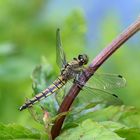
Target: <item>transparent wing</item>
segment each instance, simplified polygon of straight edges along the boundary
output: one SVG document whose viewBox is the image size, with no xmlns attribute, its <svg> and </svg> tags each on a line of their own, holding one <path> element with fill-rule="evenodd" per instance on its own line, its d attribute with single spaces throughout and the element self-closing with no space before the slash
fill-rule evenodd
<svg viewBox="0 0 140 140">
<path fill-rule="evenodd" d="M 85 85 L 78 95 L 74 101 L 74 102 L 71 108 L 71 113 L 68 117 L 68 122 L 69 120 L 73 120 L 77 119 L 82 116 L 90 112 L 92 112 L 96 110 L 99 110 L 106 107 L 110 105 L 122 105 L 123 103 L 119 97 L 112 93 L 108 91 L 96 88 L 90 87 L 88 87 Z"/>
<path fill-rule="evenodd" d="M 56 34 L 56 62 L 60 69 L 64 67 L 65 66 L 67 62 L 66 61 L 66 57 L 63 49 L 62 46 L 60 33 L 60 29 L 57 29 Z"/>
<path fill-rule="evenodd" d="M 80 112 L 83 110 L 93 109 L 96 105 L 101 104 L 106 106 L 113 105 L 119 105 L 123 104 L 123 103 L 119 97 L 110 91 L 111 89 L 124 87 L 126 83 L 126 81 L 122 76 L 115 74 L 96 74 L 92 77 L 94 78 L 89 79 L 92 81 L 88 81 L 81 91 L 80 92 L 74 102 L 73 107 L 72 105 L 72 110 L 77 112 L 77 111 Z M 72 81 L 70 81 L 66 84 L 71 85 L 72 83 Z M 60 99 L 65 99 L 63 98 L 62 98 Z M 59 92 L 58 95 L 60 94 Z"/>
<path fill-rule="evenodd" d="M 87 86 L 91 87 L 91 86 L 96 89 L 97 88 L 105 90 L 112 89 L 121 88 L 126 86 L 126 81 L 124 77 L 120 75 L 116 74 L 107 74 L 109 73 L 101 74 L 96 73 L 92 76 L 94 77 L 90 79 L 87 83 L 88 84 Z"/>
<path fill-rule="evenodd" d="M 102 103 L 108 105 L 118 105 L 122 104 L 122 101 L 118 98 L 119 97 L 110 91 L 110 90 L 123 87 L 126 85 L 126 81 L 125 78 L 120 75 L 114 74 L 97 74 L 97 73 L 93 75 L 93 78 L 90 78 L 90 79 L 84 86 L 81 93 L 78 96 L 77 101 L 82 103 L 86 105 L 91 104 L 98 104 Z"/>
<path fill-rule="evenodd" d="M 85 85 L 82 90 L 79 94 L 77 98 L 75 99 L 74 103 L 74 107 L 78 108 L 76 109 L 81 109 L 86 107 L 87 109 L 87 106 L 93 107 L 97 105 L 98 104 L 105 104 L 106 106 L 111 105 L 121 105 L 122 103 L 121 99 L 116 95 L 112 93 L 109 91 L 104 90 L 96 88 L 90 87 L 88 87 Z"/>
<path fill-rule="evenodd" d="M 110 91 L 100 89 L 96 88 L 90 87 L 85 86 L 84 89 L 84 91 L 85 89 L 88 95 L 86 96 L 89 96 L 91 99 L 96 101 L 97 102 L 105 103 L 107 105 L 121 105 L 122 103 L 121 99 L 115 94 Z"/>
</svg>

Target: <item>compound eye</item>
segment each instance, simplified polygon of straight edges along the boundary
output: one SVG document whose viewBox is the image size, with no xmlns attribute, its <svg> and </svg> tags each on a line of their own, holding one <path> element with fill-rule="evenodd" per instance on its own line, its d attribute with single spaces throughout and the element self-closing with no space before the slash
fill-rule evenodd
<svg viewBox="0 0 140 140">
<path fill-rule="evenodd" d="M 79 55 L 78 58 L 79 60 L 82 59 L 82 55 Z"/>
</svg>

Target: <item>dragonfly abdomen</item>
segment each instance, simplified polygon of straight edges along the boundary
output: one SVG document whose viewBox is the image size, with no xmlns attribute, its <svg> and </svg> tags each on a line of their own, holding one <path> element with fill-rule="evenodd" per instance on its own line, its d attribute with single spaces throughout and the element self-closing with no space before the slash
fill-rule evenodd
<svg viewBox="0 0 140 140">
<path fill-rule="evenodd" d="M 52 94 L 59 89 L 64 85 L 66 84 L 66 81 L 64 81 L 62 76 L 60 76 L 52 83 L 54 84 L 52 84 L 46 89 L 40 93 L 39 93 L 33 97 L 33 98 L 28 100 L 26 103 L 21 106 L 19 110 L 21 111 L 29 107 L 45 98 Z"/>
</svg>

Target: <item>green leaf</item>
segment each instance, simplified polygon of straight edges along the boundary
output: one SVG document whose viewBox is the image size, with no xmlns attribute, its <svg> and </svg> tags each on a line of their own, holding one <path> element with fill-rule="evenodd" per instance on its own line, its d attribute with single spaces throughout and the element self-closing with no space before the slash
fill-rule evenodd
<svg viewBox="0 0 140 140">
<path fill-rule="evenodd" d="M 102 125 L 96 122 L 92 121 L 88 119 L 89 120 L 86 120 L 80 124 L 79 125 L 78 127 L 71 129 L 68 130 L 64 132 L 58 137 L 57 136 L 56 140 L 68 139 L 66 140 L 90 140 L 94 139 L 99 140 L 124 140 L 124 139 L 120 137 L 115 133 L 106 128 Z"/>
<path fill-rule="evenodd" d="M 72 118 L 74 123 L 79 123 L 87 119 L 92 119 L 92 120 L 100 122 L 105 121 L 112 121 L 121 123 L 121 124 L 126 126 L 129 127 L 135 127 L 140 128 L 140 119 L 139 121 L 140 115 L 140 110 L 135 108 L 136 107 L 126 106 L 122 105 L 124 106 L 110 106 L 106 108 L 90 112 L 82 115 L 76 114 L 78 115 L 73 116 L 73 118 Z M 69 123 L 69 121 L 66 122 Z"/>
<path fill-rule="evenodd" d="M 82 115 L 83 114 L 77 114 L 75 118 L 75 116 L 73 116 L 73 122 L 78 123 L 79 123 L 87 119 L 91 119 L 95 121 L 100 121 L 98 122 L 103 121 L 109 121 L 107 120 L 113 121 L 117 121 L 119 119 L 120 115 L 120 108 L 122 107 L 118 106 L 109 106 L 109 107 L 102 109 L 90 112 L 87 113 Z"/>
<path fill-rule="evenodd" d="M 116 132 L 119 136 L 124 137 L 128 140 L 140 140 L 140 129 L 136 128 L 124 128 L 122 129 L 116 131 Z"/>
<path fill-rule="evenodd" d="M 47 87 L 50 83 L 53 73 L 52 67 L 48 62 L 45 57 L 42 57 L 41 62 L 41 64 L 36 66 L 33 71 L 32 74 L 31 79 L 32 77 L 33 84 L 32 89 L 33 87 L 34 93 L 33 95 L 36 95 L 37 94 L 46 88 L 47 88 Z"/>
<path fill-rule="evenodd" d="M 38 140 L 41 136 L 40 132 L 37 131 L 37 130 L 26 128 L 20 125 L 14 124 L 10 124 L 6 125 L 4 124 L 0 124 L 0 139 L 7 139 L 5 140 L 10 139 L 30 139 L 28 138 L 32 139 L 36 139 Z"/>
<path fill-rule="evenodd" d="M 111 121 L 103 121 L 105 122 L 100 122 L 100 124 L 104 126 L 106 128 L 112 131 L 114 131 L 118 130 L 122 128 L 128 128 L 126 126 L 120 123 Z"/>
<path fill-rule="evenodd" d="M 33 82 L 32 87 L 34 92 L 33 93 L 33 97 L 37 94 L 41 92 L 49 86 L 49 84 L 51 84 L 52 79 L 54 75 L 54 70 L 53 72 L 52 67 L 48 62 L 45 57 L 42 57 L 42 60 L 40 65 L 36 66 L 34 70 L 33 71 L 32 76 L 32 80 Z M 43 115 L 42 106 L 48 113 L 49 111 L 50 116 L 55 116 L 57 112 L 57 110 L 56 105 L 55 107 L 56 101 L 54 95 L 54 94 L 42 100 L 38 103 L 36 104 L 31 108 L 35 115 L 36 120 L 41 123 L 42 121 Z"/>
<path fill-rule="evenodd" d="M 140 128 L 140 109 L 130 106 L 124 106 L 121 111 L 122 111 L 121 115 L 118 121 L 123 124 L 124 124 L 129 127 L 133 127 Z"/>
</svg>

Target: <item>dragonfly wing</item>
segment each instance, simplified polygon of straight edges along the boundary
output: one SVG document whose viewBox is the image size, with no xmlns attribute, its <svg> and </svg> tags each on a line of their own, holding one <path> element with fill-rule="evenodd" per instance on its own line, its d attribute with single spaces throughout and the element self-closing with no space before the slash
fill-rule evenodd
<svg viewBox="0 0 140 140">
<path fill-rule="evenodd" d="M 108 105 L 119 105 L 123 104 L 123 103 L 119 97 L 115 94 L 109 91 L 96 88 L 89 87 L 85 86 L 85 90 L 86 88 L 87 92 L 91 92 L 89 94 L 93 93 L 92 94 L 92 95 L 89 96 L 92 96 L 93 99 L 93 95 L 94 94 L 96 101 L 96 102 L 100 102 L 104 103 Z"/>
<path fill-rule="evenodd" d="M 62 46 L 61 38 L 60 33 L 60 29 L 57 29 L 56 34 L 56 62 L 59 67 L 59 68 L 63 68 L 66 64 L 67 62 L 66 61 L 66 57 L 63 49 Z"/>
<path fill-rule="evenodd" d="M 98 104 L 104 104 L 108 106 L 109 105 L 119 105 L 123 104 L 120 98 L 116 95 L 108 91 L 96 88 L 90 87 L 88 87 L 85 85 L 82 90 L 79 94 L 77 98 L 75 100 L 74 106 L 78 108 L 83 108 L 83 107 L 85 108 L 87 106 L 93 106 L 91 105 L 96 106 Z"/>
<path fill-rule="evenodd" d="M 106 74 L 100 74 L 96 73 L 92 76 L 94 77 L 92 78 L 87 82 L 89 86 L 90 85 L 91 87 L 91 84 L 93 88 L 97 88 L 105 90 L 107 90 L 121 88 L 126 86 L 126 81 L 124 77 L 120 75 L 116 74 L 110 74 L 104 73 Z"/>
</svg>

